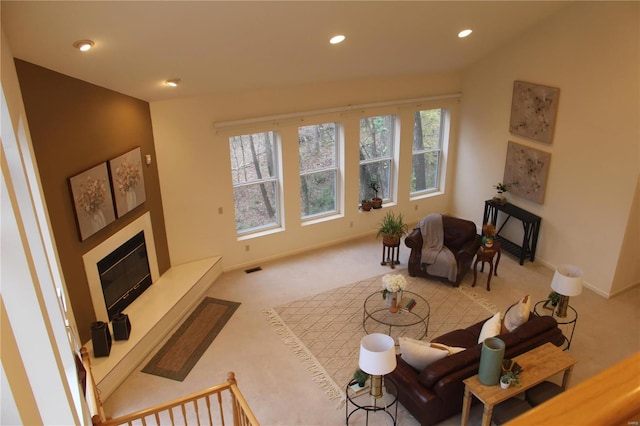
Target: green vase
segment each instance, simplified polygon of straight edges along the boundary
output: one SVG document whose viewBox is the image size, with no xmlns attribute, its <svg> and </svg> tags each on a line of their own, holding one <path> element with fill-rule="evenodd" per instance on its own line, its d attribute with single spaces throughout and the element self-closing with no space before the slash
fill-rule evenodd
<svg viewBox="0 0 640 426">
<path fill-rule="evenodd" d="M 504 341 L 498 338 L 492 337 L 484 340 L 482 347 L 478 376 L 480 382 L 485 385 L 490 386 L 498 384 L 501 373 L 501 365 L 504 357 L 505 345 Z"/>
</svg>

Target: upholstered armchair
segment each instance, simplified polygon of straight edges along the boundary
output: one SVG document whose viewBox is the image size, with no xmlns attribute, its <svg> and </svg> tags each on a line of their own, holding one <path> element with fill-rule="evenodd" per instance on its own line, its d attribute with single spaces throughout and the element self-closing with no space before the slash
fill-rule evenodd
<svg viewBox="0 0 640 426">
<path fill-rule="evenodd" d="M 457 266 L 457 273 L 454 282 L 443 276 L 439 277 L 432 275 L 427 272 L 427 265 L 422 263 L 423 236 L 420 226 L 416 227 L 405 239 L 405 245 L 411 249 L 408 265 L 409 276 L 435 277 L 446 280 L 456 287 L 460 284 L 461 280 L 470 268 L 474 257 L 481 244 L 481 236 L 477 234 L 475 223 L 471 221 L 446 215 L 442 215 L 442 223 L 444 234 L 444 238 L 443 245 L 449 249 L 454 255 Z"/>
</svg>

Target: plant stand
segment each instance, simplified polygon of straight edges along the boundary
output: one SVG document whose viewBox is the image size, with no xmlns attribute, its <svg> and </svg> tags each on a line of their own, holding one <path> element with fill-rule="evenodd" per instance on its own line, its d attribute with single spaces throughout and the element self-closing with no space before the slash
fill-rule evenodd
<svg viewBox="0 0 640 426">
<path fill-rule="evenodd" d="M 389 265 L 393 270 L 395 267 L 395 265 L 400 264 L 399 257 L 399 248 L 400 244 L 399 239 L 396 244 L 389 244 L 383 241 L 383 245 L 382 258 L 381 265 L 384 266 Z"/>
</svg>

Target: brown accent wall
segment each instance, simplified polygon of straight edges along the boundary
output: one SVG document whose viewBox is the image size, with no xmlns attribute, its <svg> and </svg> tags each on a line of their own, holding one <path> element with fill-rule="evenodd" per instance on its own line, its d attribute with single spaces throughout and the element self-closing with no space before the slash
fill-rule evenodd
<svg viewBox="0 0 640 426">
<path fill-rule="evenodd" d="M 90 324 L 96 320 L 82 260 L 83 255 L 147 211 L 151 214 L 160 274 L 164 273 L 170 265 L 153 137 L 149 103 L 16 59 L 15 62 L 41 182 L 62 269 L 82 343 L 90 339 Z M 72 197 L 67 179 L 100 163 L 114 158 L 139 146 L 142 155 L 151 154 L 153 160 L 150 166 L 143 165 L 146 199 L 144 203 L 85 240 L 81 241 L 76 222 Z"/>
</svg>

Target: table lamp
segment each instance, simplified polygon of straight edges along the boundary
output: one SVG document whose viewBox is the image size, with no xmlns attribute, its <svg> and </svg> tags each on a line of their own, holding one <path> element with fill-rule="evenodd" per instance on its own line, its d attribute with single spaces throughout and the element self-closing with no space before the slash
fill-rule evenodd
<svg viewBox="0 0 640 426">
<path fill-rule="evenodd" d="M 557 267 L 551 283 L 551 288 L 560 295 L 560 299 L 556 313 L 558 317 L 563 318 L 567 316 L 567 309 L 569 300 L 569 296 L 576 296 L 582 293 L 583 271 L 576 266 L 564 264 Z"/>
<path fill-rule="evenodd" d="M 373 333 L 362 338 L 360 345 L 359 365 L 360 369 L 371 376 L 370 395 L 374 398 L 378 398 L 382 397 L 382 376 L 391 372 L 395 369 L 397 365 L 394 340 L 390 336 L 379 333 Z"/>
</svg>

